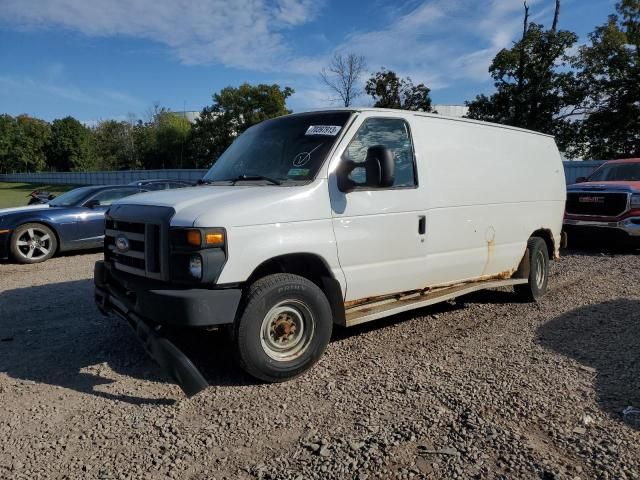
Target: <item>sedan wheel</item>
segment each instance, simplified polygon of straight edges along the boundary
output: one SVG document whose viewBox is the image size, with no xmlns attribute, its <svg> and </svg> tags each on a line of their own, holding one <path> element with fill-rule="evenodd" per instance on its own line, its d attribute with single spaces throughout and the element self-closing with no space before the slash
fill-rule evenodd
<svg viewBox="0 0 640 480">
<path fill-rule="evenodd" d="M 26 224 L 17 228 L 12 236 L 11 251 L 14 259 L 20 263 L 35 263 L 42 262 L 52 257 L 57 248 L 57 241 L 55 235 L 51 229 L 44 225 L 38 224 Z"/>
</svg>

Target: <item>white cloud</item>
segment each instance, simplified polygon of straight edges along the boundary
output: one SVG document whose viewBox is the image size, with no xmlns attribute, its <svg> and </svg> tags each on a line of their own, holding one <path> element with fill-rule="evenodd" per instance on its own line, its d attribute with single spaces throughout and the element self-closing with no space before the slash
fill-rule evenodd
<svg viewBox="0 0 640 480">
<path fill-rule="evenodd" d="M 33 97 L 53 97 L 75 103 L 85 105 L 91 105 L 103 107 L 116 104 L 129 108 L 140 108 L 144 103 L 140 100 L 126 93 L 113 90 L 108 90 L 86 91 L 75 86 L 65 83 L 57 83 L 50 81 L 43 81 L 35 79 L 29 76 L 22 76 L 0 75 L 0 92 L 6 92 L 12 95 L 24 94 Z"/>
<path fill-rule="evenodd" d="M 419 4 L 409 11 L 399 15 L 383 29 L 353 33 L 338 47 L 337 51 L 358 53 L 366 56 L 370 69 L 375 70 L 384 65 L 402 75 L 410 75 L 414 81 L 424 82 L 434 90 L 445 88 L 457 80 L 483 81 L 488 79 L 488 68 L 492 59 L 501 48 L 510 46 L 522 27 L 523 13 L 522 0 L 490 0 L 482 3 L 472 0 L 429 0 Z M 535 10 L 541 0 L 530 0 L 531 11 Z"/>
<path fill-rule="evenodd" d="M 280 77 L 282 83 L 298 89 L 290 103 L 295 106 L 329 105 L 330 93 L 318 81 L 318 72 L 326 66 L 335 52 L 360 54 L 366 57 L 370 73 L 384 66 L 437 90 L 465 81 L 487 82 L 489 64 L 499 49 L 509 46 L 521 33 L 523 9 L 522 0 L 411 0 L 402 3 L 385 2 L 375 7 L 383 19 L 382 28 L 358 25 L 334 48 L 326 41 L 317 41 L 321 48 L 317 54 L 305 55 L 300 46 L 319 38 L 317 29 L 305 36 L 304 26 L 316 20 L 325 6 L 325 0 L 108 0 L 98 1 L 76 0 L 0 0 L 0 22 L 18 28 L 64 28 L 92 36 L 125 36 L 150 40 L 166 47 L 184 64 L 216 64 Z M 28 80 L 25 84 L 39 91 L 47 91 L 56 96 L 84 103 L 113 101 L 131 105 L 138 101 L 121 92 L 87 93 L 60 83 L 58 77 L 63 69 L 54 66 L 46 82 Z M 548 21 L 552 8 L 552 0 L 529 0 L 533 22 Z M 297 27 L 296 42 L 288 42 L 288 32 Z M 324 15 L 340 15 L 340 9 L 323 10 Z M 368 99 L 361 96 L 358 103 L 365 104 Z"/>
<path fill-rule="evenodd" d="M 384 66 L 403 76 L 410 76 L 415 83 L 423 82 L 434 91 L 445 89 L 458 82 L 485 82 L 489 80 L 488 69 L 493 58 L 500 49 L 508 47 L 520 36 L 524 12 L 522 0 L 488 0 L 482 3 L 475 0 L 426 0 L 388 9 L 389 20 L 384 28 L 351 32 L 334 50 L 312 58 L 295 58 L 287 64 L 289 71 L 300 74 L 315 74 L 328 64 L 333 53 L 355 53 L 365 56 L 370 73 Z M 313 87 L 298 89 L 291 102 L 294 107 L 305 106 L 331 106 L 329 91 L 315 81 Z M 529 0 L 531 21 L 540 22 L 548 21 L 553 9 L 544 0 Z M 356 99 L 356 104 L 365 105 L 370 102 L 370 98 L 363 96 Z"/>
<path fill-rule="evenodd" d="M 289 56 L 289 50 L 283 39 L 282 33 L 289 28 L 305 24 L 314 18 L 322 4 L 322 0 L 117 0 L 100 1 L 70 0 L 3 0 L 0 16 L 7 24 L 25 27 L 62 27 L 78 31 L 91 36 L 110 36 L 119 35 L 148 39 L 168 46 L 182 62 L 189 64 L 218 63 L 237 68 L 269 70 L 273 65 L 274 60 Z"/>
</svg>

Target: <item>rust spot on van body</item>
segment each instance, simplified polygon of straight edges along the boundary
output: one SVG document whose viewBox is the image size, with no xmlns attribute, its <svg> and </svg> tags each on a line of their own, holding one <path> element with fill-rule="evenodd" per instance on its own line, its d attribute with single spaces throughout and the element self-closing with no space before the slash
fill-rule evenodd
<svg viewBox="0 0 640 480">
<path fill-rule="evenodd" d="M 484 275 L 469 281 L 437 286 L 428 286 L 421 289 L 402 292 L 358 299 L 344 302 L 344 308 L 349 309 L 363 305 L 388 301 L 390 302 L 400 300 L 406 297 L 423 296 L 431 295 L 443 290 L 448 290 L 456 287 L 460 287 L 472 284 L 497 280 L 510 280 L 519 269 L 514 268 L 497 274 L 489 275 Z"/>
<path fill-rule="evenodd" d="M 385 299 L 388 297 L 393 297 L 393 295 L 383 295 L 385 296 L 373 297 L 367 297 L 355 300 L 347 301 L 344 302 L 344 307 L 346 308 L 350 308 L 355 306 L 378 301 L 381 299 Z"/>
<path fill-rule="evenodd" d="M 487 252 L 485 264 L 482 271 L 482 276 L 484 276 L 486 272 L 490 265 L 491 259 L 492 259 L 495 242 L 495 238 L 487 241 Z"/>
</svg>

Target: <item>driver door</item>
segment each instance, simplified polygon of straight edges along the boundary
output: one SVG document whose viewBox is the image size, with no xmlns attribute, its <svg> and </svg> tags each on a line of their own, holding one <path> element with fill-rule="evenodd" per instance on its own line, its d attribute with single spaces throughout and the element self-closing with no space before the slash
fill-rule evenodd
<svg viewBox="0 0 640 480">
<path fill-rule="evenodd" d="M 346 278 L 347 287 L 345 300 L 349 301 L 424 288 L 426 247 L 425 240 L 425 206 L 418 184 L 418 175 L 409 123 L 404 118 L 371 116 L 364 119 L 344 151 L 340 161 L 364 162 L 369 147 L 382 145 L 390 149 L 394 154 L 395 177 L 394 184 L 387 188 L 359 187 L 346 193 L 339 190 L 335 176 L 330 183 L 332 218 L 340 264 Z M 360 167 L 352 171 L 349 178 L 357 183 L 364 183 L 364 168 Z"/>
</svg>

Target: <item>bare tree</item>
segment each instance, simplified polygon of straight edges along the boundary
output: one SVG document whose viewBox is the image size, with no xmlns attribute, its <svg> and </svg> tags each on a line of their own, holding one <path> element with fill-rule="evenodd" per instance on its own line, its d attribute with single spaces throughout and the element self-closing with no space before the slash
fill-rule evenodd
<svg viewBox="0 0 640 480">
<path fill-rule="evenodd" d="M 362 94 L 362 90 L 358 84 L 358 80 L 366 69 L 366 65 L 365 58 L 351 53 L 347 55 L 338 54 L 336 53 L 331 61 L 330 65 L 321 71 L 320 75 L 325 84 L 332 90 L 338 94 L 345 107 L 350 106 L 355 98 Z"/>
<path fill-rule="evenodd" d="M 555 9 L 553 22 L 551 30 L 555 33 L 556 32 L 559 18 L 560 10 L 560 0 L 556 0 L 555 5 Z"/>
</svg>

